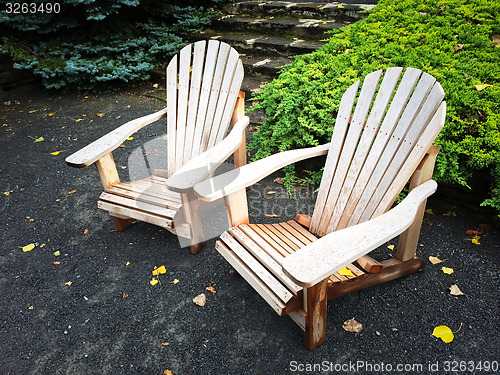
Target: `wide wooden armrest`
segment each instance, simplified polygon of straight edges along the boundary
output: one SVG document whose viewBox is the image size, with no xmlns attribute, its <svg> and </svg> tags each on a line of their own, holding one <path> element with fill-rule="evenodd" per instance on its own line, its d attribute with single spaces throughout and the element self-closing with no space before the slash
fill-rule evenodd
<svg viewBox="0 0 500 375">
<path fill-rule="evenodd" d="M 67 157 L 65 160 L 67 164 L 72 167 L 81 168 L 87 167 L 111 152 L 118 147 L 129 137 L 138 130 L 147 125 L 158 120 L 166 117 L 167 109 L 166 107 L 158 112 L 132 120 L 122 125 L 113 131 L 100 138 L 83 148 Z"/>
<path fill-rule="evenodd" d="M 173 174 L 165 183 L 170 190 L 182 193 L 193 188 L 194 185 L 210 176 L 215 169 L 231 155 L 234 151 L 238 149 L 243 139 L 245 129 L 248 125 L 250 120 L 248 116 L 244 116 L 238 120 L 229 134 L 224 139 L 208 150 L 192 159 Z"/>
<path fill-rule="evenodd" d="M 326 154 L 330 148 L 330 143 L 310 148 L 291 150 L 274 154 L 265 158 L 243 166 L 239 168 L 225 173 L 197 184 L 194 189 L 199 198 L 206 202 L 211 202 L 241 190 L 257 182 L 268 175 L 285 166 L 301 160 Z"/>
<path fill-rule="evenodd" d="M 424 200 L 436 191 L 437 183 L 433 180 L 429 180 L 412 190 L 404 200 L 394 208 L 382 215 L 363 223 L 328 234 L 314 242 L 286 257 L 282 263 L 283 271 L 297 284 L 306 287 L 310 287 L 327 278 L 332 274 L 391 239 L 400 234 L 413 223 L 419 207 Z"/>
</svg>

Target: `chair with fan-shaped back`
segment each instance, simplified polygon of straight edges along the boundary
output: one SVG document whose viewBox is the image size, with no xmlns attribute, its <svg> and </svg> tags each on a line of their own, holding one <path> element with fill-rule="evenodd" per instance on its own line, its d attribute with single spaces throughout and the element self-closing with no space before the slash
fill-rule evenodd
<svg viewBox="0 0 500 375">
<path fill-rule="evenodd" d="M 289 315 L 304 331 L 304 344 L 310 351 L 325 341 L 326 333 L 326 300 L 416 272 L 424 266 L 422 260 L 415 256 L 426 199 L 437 187 L 431 179 L 438 148 L 432 145 L 444 124 L 446 112 L 443 89 L 433 76 L 409 67 L 402 76 L 403 68 L 387 68 L 383 76 L 381 70 L 368 74 L 359 91 L 359 80 L 343 94 L 330 143 L 316 147 L 282 152 L 197 184 L 194 189 L 203 201 L 211 201 L 225 196 L 228 211 L 233 227 L 222 235 L 216 246 L 221 255 L 245 278 L 279 315 Z M 273 224 L 249 224 L 245 188 L 280 168 L 293 162 L 325 154 L 327 158 L 312 217 L 299 214 L 294 220 Z M 400 235 L 394 258 L 378 262 L 367 254 L 396 235 Z M 394 208 L 390 208 L 409 180 L 410 194 Z"/>
<path fill-rule="evenodd" d="M 118 230 L 125 230 L 131 223 L 132 219 L 143 221 L 161 226 L 182 237 L 190 238 L 191 253 L 198 253 L 202 248 L 204 240 L 198 203 L 192 189 L 195 184 L 212 175 L 215 169 L 233 153 L 236 167 L 246 164 L 245 128 L 249 122 L 248 117 L 244 116 L 244 96 L 240 89 L 243 78 L 243 66 L 237 52 L 226 43 L 210 40 L 197 42 L 184 48 L 172 58 L 166 69 L 167 81 L 167 107 L 158 112 L 130 121 L 68 157 L 65 162 L 70 166 L 80 168 L 95 164 L 98 170 L 105 190 L 99 197 L 98 207 L 107 211 L 113 216 Z M 111 152 L 143 126 L 166 117 L 167 121 L 167 170 L 155 170 L 154 175 L 138 181 L 120 182 Z M 233 130 L 227 134 L 231 121 Z"/>
</svg>

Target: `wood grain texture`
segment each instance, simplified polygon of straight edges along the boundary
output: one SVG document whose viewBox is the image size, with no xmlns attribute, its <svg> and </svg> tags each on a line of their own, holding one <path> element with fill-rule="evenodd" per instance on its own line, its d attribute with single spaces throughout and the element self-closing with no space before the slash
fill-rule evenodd
<svg viewBox="0 0 500 375">
<path fill-rule="evenodd" d="M 282 264 L 285 273 L 296 283 L 305 287 L 311 286 L 326 278 L 333 273 L 379 246 L 388 240 L 400 234 L 412 224 L 418 209 L 423 201 L 436 190 L 437 185 L 434 181 L 430 180 L 416 188 L 397 206 L 385 214 L 364 223 L 331 233 L 285 258 Z"/>
</svg>

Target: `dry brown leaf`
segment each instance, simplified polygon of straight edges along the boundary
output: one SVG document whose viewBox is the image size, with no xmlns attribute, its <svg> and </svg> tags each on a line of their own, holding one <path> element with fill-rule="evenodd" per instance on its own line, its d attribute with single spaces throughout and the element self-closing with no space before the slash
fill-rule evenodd
<svg viewBox="0 0 500 375">
<path fill-rule="evenodd" d="M 465 295 L 459 288 L 456 284 L 453 284 L 453 285 L 449 287 L 450 293 L 451 294 L 454 296 L 460 296 Z"/>
<path fill-rule="evenodd" d="M 362 331 L 363 329 L 363 325 L 355 320 L 354 318 L 351 319 L 344 322 L 342 327 L 345 331 L 349 332 L 358 333 Z"/>
<path fill-rule="evenodd" d="M 210 287 L 206 287 L 206 290 L 212 292 L 214 295 L 216 292 L 216 291 L 214 287 L 212 286 L 208 286 Z"/>
<path fill-rule="evenodd" d="M 58 261 L 51 262 L 55 265 L 59 265 L 62 263 L 59 261 Z"/>
<path fill-rule="evenodd" d="M 482 235 L 483 233 L 482 231 L 476 230 L 466 230 L 466 234 L 469 235 Z"/>
<path fill-rule="evenodd" d="M 453 47 L 453 48 L 456 53 L 457 51 L 463 49 L 464 45 L 463 44 L 459 44 Z"/>
<path fill-rule="evenodd" d="M 206 298 L 205 294 L 201 294 L 197 296 L 193 299 L 193 301 L 194 303 L 199 306 L 205 306 L 206 302 Z"/>
<path fill-rule="evenodd" d="M 173 375 L 173 372 L 170 370 L 164 370 L 164 375 Z"/>
<path fill-rule="evenodd" d="M 164 346 L 169 346 L 170 345 L 169 342 L 162 342 L 161 345 Z"/>
<path fill-rule="evenodd" d="M 88 228 L 85 228 L 84 232 L 83 233 L 84 235 L 88 234 Z"/>
<path fill-rule="evenodd" d="M 75 189 L 69 192 L 68 193 L 68 194 L 72 194 L 76 192 L 78 190 Z"/>
<path fill-rule="evenodd" d="M 280 177 L 273 180 L 273 181 L 279 184 L 283 184 L 284 183 L 284 179 Z"/>
<path fill-rule="evenodd" d="M 442 262 L 443 261 L 438 258 L 433 256 L 429 256 L 429 261 L 433 264 L 438 264 Z"/>
<path fill-rule="evenodd" d="M 127 293 L 123 293 L 123 298 L 122 296 L 123 299 L 128 298 L 129 295 Z"/>
<path fill-rule="evenodd" d="M 278 216 L 279 215 L 273 214 L 265 214 L 264 216 L 273 218 Z"/>
<path fill-rule="evenodd" d="M 494 35 L 492 39 L 492 41 L 495 47 L 498 48 L 500 47 L 500 35 Z"/>
<path fill-rule="evenodd" d="M 98 113 L 97 116 L 101 118 L 106 114 L 104 113 Z"/>
<path fill-rule="evenodd" d="M 278 193 L 275 191 L 268 191 L 267 194 L 270 195 Z"/>
</svg>

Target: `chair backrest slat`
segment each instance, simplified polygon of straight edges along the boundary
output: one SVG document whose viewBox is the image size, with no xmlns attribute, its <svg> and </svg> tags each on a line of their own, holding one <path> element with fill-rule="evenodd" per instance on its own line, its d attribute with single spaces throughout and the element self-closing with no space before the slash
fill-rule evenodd
<svg viewBox="0 0 500 375">
<path fill-rule="evenodd" d="M 206 46 L 206 41 L 201 41 L 194 44 L 194 50 L 191 77 L 191 83 L 189 91 L 189 100 L 186 133 L 184 147 L 184 151 L 183 162 L 185 163 L 190 160 L 193 146 L 192 141 L 194 138 L 195 128 L 196 118 L 198 111 L 198 105 L 200 97 L 201 82 L 203 71 L 205 50 Z"/>
<path fill-rule="evenodd" d="M 333 132 L 332 138 L 338 141 L 333 143 L 327 155 L 323 176 L 320 184 L 319 193 L 317 197 L 310 227 L 310 231 L 314 233 L 317 231 L 328 196 L 334 175 L 337 168 L 338 162 L 347 131 L 360 81 L 357 81 L 343 94 L 339 108 L 335 126 Z"/>
<path fill-rule="evenodd" d="M 213 40 L 208 41 L 200 41 L 183 48 L 178 55 L 174 56 L 167 68 L 167 125 L 168 147 L 168 172 L 170 176 L 188 161 L 213 146 L 225 137 L 243 78 L 243 67 L 237 52 L 225 43 Z"/>
<path fill-rule="evenodd" d="M 444 97 L 444 91 L 432 76 L 412 68 L 407 69 L 394 95 L 402 72 L 402 68 L 389 68 L 386 72 L 374 100 L 382 72 L 378 71 L 366 76 L 350 124 L 345 124 L 345 113 L 339 113 L 332 140 L 310 228 L 312 232 L 322 236 L 333 231 L 362 222 L 379 215 L 388 209 L 404 186 L 439 132 L 444 122 L 445 105 L 438 109 Z M 349 101 L 353 103 L 359 86 L 359 81 L 344 94 L 341 104 L 349 92 Z M 341 128 L 337 133 L 337 124 Z"/>
<path fill-rule="evenodd" d="M 374 138 L 380 128 L 380 124 L 386 111 L 388 105 L 393 96 L 394 90 L 399 80 L 403 68 L 389 68 L 386 73 L 382 82 L 368 119 L 364 128 L 362 136 L 351 163 L 348 174 L 340 192 L 337 203 L 335 206 L 332 217 L 328 226 L 328 232 L 335 230 L 346 207 L 349 198 L 354 188 L 357 179 L 364 165 Z"/>
</svg>

